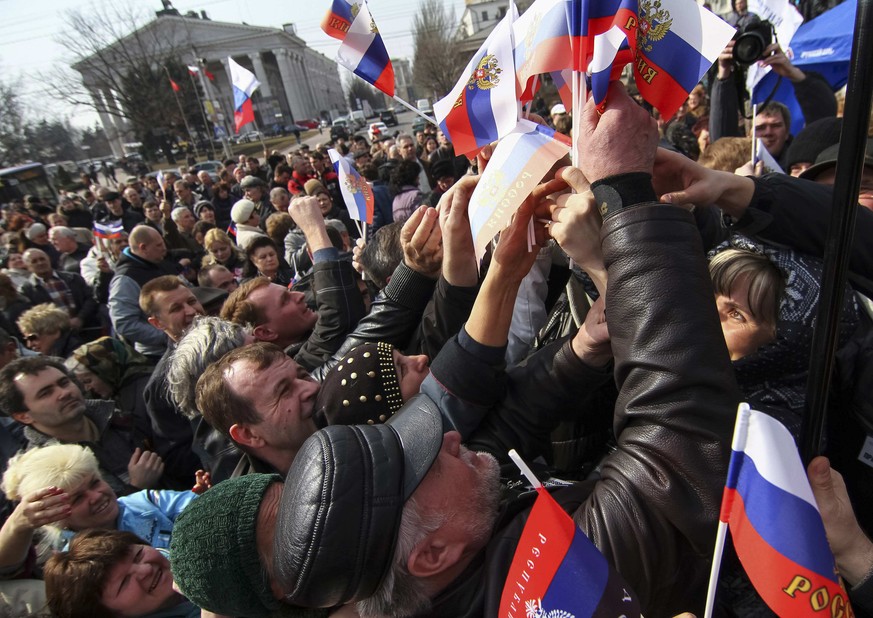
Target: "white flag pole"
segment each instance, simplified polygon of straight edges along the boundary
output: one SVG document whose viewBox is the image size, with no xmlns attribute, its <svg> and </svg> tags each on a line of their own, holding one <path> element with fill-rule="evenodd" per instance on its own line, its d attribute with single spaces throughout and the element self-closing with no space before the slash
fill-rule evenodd
<svg viewBox="0 0 873 618">
<path fill-rule="evenodd" d="M 399 103 L 415 113 L 430 123 L 439 126 L 435 119 L 425 114 L 420 110 L 410 104 L 396 95 L 392 98 Z"/>
<path fill-rule="evenodd" d="M 708 586 L 704 618 L 712 618 L 720 568 L 728 526 L 727 522 L 721 520 L 720 516 L 712 563 L 710 578 Z M 741 403 L 738 408 L 737 417 L 732 443 L 732 452 L 742 452 L 745 448 L 748 432 L 750 412 L 750 406 L 746 403 Z M 733 469 L 733 454 L 728 471 L 729 480 Z M 723 497 L 722 512 L 726 511 Z"/>
<path fill-rule="evenodd" d="M 751 159 L 753 171 L 754 174 L 754 168 L 756 164 L 757 155 L 756 132 L 755 121 L 757 113 L 757 104 L 753 104 L 752 109 L 751 145 L 752 148 Z"/>
<path fill-rule="evenodd" d="M 508 454 L 511 460 L 512 460 L 534 489 L 538 489 L 542 487 L 542 483 L 540 481 L 528 466 L 522 459 L 515 449 L 511 449 Z"/>
</svg>

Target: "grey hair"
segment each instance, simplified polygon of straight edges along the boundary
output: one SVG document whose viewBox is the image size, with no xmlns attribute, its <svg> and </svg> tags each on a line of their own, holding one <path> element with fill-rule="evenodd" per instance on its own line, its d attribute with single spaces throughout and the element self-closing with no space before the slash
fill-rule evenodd
<svg viewBox="0 0 873 618">
<path fill-rule="evenodd" d="M 269 198 L 271 202 L 277 199 L 281 196 L 289 196 L 289 192 L 285 188 L 281 187 L 274 187 L 270 192 Z"/>
<path fill-rule="evenodd" d="M 356 604 L 356 609 L 362 618 L 374 618 L 385 616 L 400 618 L 426 613 L 430 609 L 431 603 L 424 581 L 410 574 L 407 567 L 408 560 L 416 546 L 430 534 L 439 529 L 446 521 L 446 516 L 438 514 L 423 514 L 414 498 L 409 498 L 404 506 L 392 565 L 379 587 L 372 596 Z"/>
<path fill-rule="evenodd" d="M 50 233 L 55 233 L 68 238 L 76 238 L 76 234 L 73 230 L 68 227 L 62 226 L 54 226 L 50 229 Z"/>
<path fill-rule="evenodd" d="M 179 342 L 169 359 L 167 375 L 168 390 L 171 398 L 183 415 L 192 420 L 200 416 L 196 403 L 196 385 L 199 378 L 209 365 L 217 361 L 228 352 L 243 345 L 252 327 L 237 324 L 212 316 L 201 316 L 196 318 L 190 329 Z"/>
<path fill-rule="evenodd" d="M 181 217 L 184 212 L 186 211 L 190 212 L 190 209 L 184 206 L 180 206 L 175 208 L 171 212 L 171 217 L 174 222 L 178 221 Z"/>
</svg>

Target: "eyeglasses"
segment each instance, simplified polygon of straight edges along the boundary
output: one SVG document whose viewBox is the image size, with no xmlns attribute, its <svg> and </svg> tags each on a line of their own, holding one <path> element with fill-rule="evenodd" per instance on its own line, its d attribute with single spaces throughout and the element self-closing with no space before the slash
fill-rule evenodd
<svg viewBox="0 0 873 618">
<path fill-rule="evenodd" d="M 24 335 L 24 341 L 27 343 L 32 342 L 40 338 L 40 335 L 36 334 L 26 334 L 28 335 Z"/>
</svg>

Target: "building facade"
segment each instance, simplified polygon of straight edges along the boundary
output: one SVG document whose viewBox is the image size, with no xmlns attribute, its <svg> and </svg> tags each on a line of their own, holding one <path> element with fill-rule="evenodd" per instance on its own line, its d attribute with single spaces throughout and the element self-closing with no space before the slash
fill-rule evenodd
<svg viewBox="0 0 873 618">
<path fill-rule="evenodd" d="M 309 119 L 330 118 L 330 111 L 346 107 L 337 65 L 334 61 L 308 47 L 296 34 L 294 24 L 286 24 L 281 29 L 220 22 L 209 19 L 205 12 L 182 15 L 170 8 L 157 12 L 155 19 L 114 45 L 126 47 L 125 56 L 130 57 L 130 49 L 142 49 L 143 57 L 175 56 L 185 64 L 197 66 L 215 76 L 215 80 L 201 79 L 200 83 L 209 107 L 213 107 L 213 122 L 224 131 L 233 134 L 233 97 L 228 57 L 254 73 L 261 85 L 252 98 L 257 124 L 262 128 Z M 130 126 L 119 112 L 121 98 L 100 79 L 114 55 L 111 47 L 72 66 L 79 73 L 93 100 L 115 156 L 124 155 L 124 143 L 132 140 Z M 243 127 L 244 131 L 255 127 Z"/>
</svg>

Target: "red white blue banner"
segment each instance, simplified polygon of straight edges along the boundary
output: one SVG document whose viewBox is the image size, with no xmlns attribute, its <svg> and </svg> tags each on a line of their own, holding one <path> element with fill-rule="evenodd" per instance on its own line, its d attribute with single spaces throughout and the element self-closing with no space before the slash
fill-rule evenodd
<svg viewBox="0 0 873 618">
<path fill-rule="evenodd" d="M 784 426 L 772 417 L 741 404 L 738 417 L 720 520 L 727 522 L 737 554 L 750 580 L 764 601 L 779 616 L 798 618 L 821 616 L 852 616 L 846 592 L 842 587 L 826 537 L 823 523 L 792 435 Z"/>
</svg>

